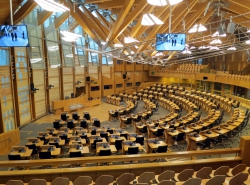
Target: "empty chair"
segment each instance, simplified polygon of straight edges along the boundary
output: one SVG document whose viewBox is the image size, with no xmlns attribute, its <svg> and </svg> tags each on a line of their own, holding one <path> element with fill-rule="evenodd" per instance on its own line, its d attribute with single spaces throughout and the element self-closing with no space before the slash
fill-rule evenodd
<svg viewBox="0 0 250 185">
<path fill-rule="evenodd" d="M 224 181 L 224 185 L 242 185 L 244 181 L 246 181 L 248 177 L 248 174 L 246 173 L 238 173 L 238 174 L 230 178 L 226 178 L 225 183 Z"/>
<path fill-rule="evenodd" d="M 212 174 L 211 172 L 210 177 L 213 177 L 217 175 L 226 175 L 229 171 L 229 166 L 222 166 L 217 169 L 212 171 Z"/>
<path fill-rule="evenodd" d="M 141 144 L 139 145 L 144 145 L 144 137 L 136 137 L 136 141 L 134 142 Z"/>
<path fill-rule="evenodd" d="M 69 179 L 64 177 L 58 177 L 52 181 L 51 184 L 52 185 L 69 185 L 70 183 Z"/>
<path fill-rule="evenodd" d="M 27 184 L 30 185 L 47 185 L 47 183 L 45 179 L 33 179 Z"/>
<path fill-rule="evenodd" d="M 177 173 L 175 175 L 174 180 L 178 182 L 181 181 L 185 181 L 192 177 L 194 173 L 194 170 L 192 169 L 186 169 L 182 171 L 183 172 Z"/>
<path fill-rule="evenodd" d="M 186 181 L 184 182 L 177 182 L 176 185 L 201 185 L 201 179 L 199 178 L 191 178 Z"/>
<path fill-rule="evenodd" d="M 66 113 L 62 113 L 61 116 L 61 120 L 65 121 L 69 118 L 68 117 Z"/>
<path fill-rule="evenodd" d="M 123 174 L 116 179 L 116 184 L 119 185 L 129 185 L 131 184 L 129 183 L 135 179 L 135 175 L 131 173 L 125 173 Z"/>
<path fill-rule="evenodd" d="M 156 182 L 158 183 L 164 180 L 170 180 L 174 178 L 175 174 L 175 172 L 173 171 L 167 170 L 163 172 L 159 175 L 156 175 L 155 178 Z"/>
<path fill-rule="evenodd" d="M 103 132 L 105 133 L 100 133 L 100 137 L 103 138 L 105 138 L 108 142 L 109 140 L 108 133 L 106 132 L 107 133 Z"/>
<path fill-rule="evenodd" d="M 129 146 L 128 149 L 127 154 L 138 154 L 139 150 L 138 146 Z"/>
<path fill-rule="evenodd" d="M 59 121 L 54 121 L 53 123 L 53 127 L 58 130 L 58 128 L 59 130 L 61 126 Z"/>
<path fill-rule="evenodd" d="M 19 180 L 10 180 L 4 185 L 24 185 L 23 181 Z"/>
<path fill-rule="evenodd" d="M 80 116 L 76 113 L 72 113 L 72 117 L 75 121 L 79 120 Z"/>
<path fill-rule="evenodd" d="M 126 122 L 125 120 L 124 123 L 124 124 L 129 125 L 133 124 L 132 123 L 132 118 L 127 118 Z"/>
<path fill-rule="evenodd" d="M 70 158 L 78 157 L 82 157 L 81 152 L 82 151 L 73 151 L 75 152 L 70 152 Z"/>
<path fill-rule="evenodd" d="M 121 139 L 116 139 L 115 142 L 115 146 L 117 150 L 121 150 L 122 148 L 122 144 L 123 140 Z"/>
<path fill-rule="evenodd" d="M 110 156 L 111 154 L 111 149 L 102 149 L 101 151 L 100 149 L 99 156 Z"/>
<path fill-rule="evenodd" d="M 212 174 L 212 168 L 210 167 L 203 167 L 203 168 L 198 171 L 199 172 L 194 172 L 193 178 L 194 178 L 209 179 L 210 177 L 211 172 Z"/>
<path fill-rule="evenodd" d="M 139 183 L 146 183 L 150 184 L 150 181 L 154 179 L 155 179 L 155 173 L 153 172 L 145 172 L 139 176 L 136 177 L 136 182 Z"/>
<path fill-rule="evenodd" d="M 93 183 L 92 178 L 89 176 L 79 176 L 73 183 L 73 185 L 89 185 Z"/>
<path fill-rule="evenodd" d="M 168 145 L 164 145 L 166 146 L 158 146 L 157 150 L 154 150 L 153 153 L 163 153 L 167 152 L 168 148 Z"/>
<path fill-rule="evenodd" d="M 82 121 L 81 119 L 80 126 L 80 127 L 84 128 L 88 128 L 88 125 L 87 120 L 83 119 Z"/>
<path fill-rule="evenodd" d="M 32 145 L 24 145 L 27 147 L 32 150 L 32 154 L 30 155 L 34 155 L 38 153 L 38 150 L 35 144 L 30 144 Z"/>
<path fill-rule="evenodd" d="M 8 155 L 8 159 L 11 160 L 21 160 L 21 158 L 20 154 L 16 154 L 14 155 Z"/>
<path fill-rule="evenodd" d="M 73 120 L 69 120 L 68 122 L 67 120 L 67 126 L 69 129 L 73 129 L 75 126 Z"/>
<path fill-rule="evenodd" d="M 52 158 L 51 153 L 52 152 L 46 151 L 40 151 L 39 154 L 39 158 L 42 159 L 48 159 Z"/>
<path fill-rule="evenodd" d="M 159 137 L 163 136 L 164 130 L 165 129 L 159 128 L 161 129 L 157 129 L 157 131 L 153 133 L 155 136 Z"/>
<path fill-rule="evenodd" d="M 157 184 L 160 185 L 176 185 L 176 182 L 174 181 L 168 180 L 164 180 L 159 183 Z"/>
<path fill-rule="evenodd" d="M 216 184 L 220 185 L 223 184 L 226 178 L 226 176 L 224 175 L 218 175 L 214 176 L 214 177 L 210 179 L 206 179 L 202 180 L 202 185 L 218 185 Z"/>
<path fill-rule="evenodd" d="M 237 175 L 239 173 L 243 172 L 246 168 L 246 164 L 239 164 L 233 168 L 229 169 L 229 173 L 228 171 L 227 175 L 232 177 L 233 176 Z"/>
<path fill-rule="evenodd" d="M 110 175 L 103 175 L 101 176 L 95 180 L 95 185 L 108 185 L 114 181 L 114 177 Z"/>
<path fill-rule="evenodd" d="M 93 126 L 98 127 L 102 126 L 101 125 L 100 120 L 94 120 L 93 125 Z"/>
</svg>

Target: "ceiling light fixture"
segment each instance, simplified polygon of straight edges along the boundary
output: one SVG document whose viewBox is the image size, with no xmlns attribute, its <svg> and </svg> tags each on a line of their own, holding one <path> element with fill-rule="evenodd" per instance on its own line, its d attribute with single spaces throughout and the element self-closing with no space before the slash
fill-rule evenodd
<svg viewBox="0 0 250 185">
<path fill-rule="evenodd" d="M 168 4 L 167 1 L 168 0 L 147 0 L 148 4 L 150 4 L 156 6 L 166 6 Z"/>
<path fill-rule="evenodd" d="M 144 14 L 142 19 L 141 24 L 145 26 L 151 26 L 157 24 L 155 25 L 159 25 L 163 24 L 163 22 L 155 16 L 152 14 Z"/>
<path fill-rule="evenodd" d="M 193 50 L 191 49 L 196 49 L 196 47 L 195 46 L 191 46 L 190 49 Z"/>
<path fill-rule="evenodd" d="M 164 53 L 160 52 L 155 55 L 156 57 L 159 56 L 163 56 L 163 54 Z"/>
<path fill-rule="evenodd" d="M 211 36 L 214 37 L 219 37 L 217 36 L 222 37 L 226 37 L 227 36 L 226 33 L 225 33 L 221 35 L 219 35 L 219 31 L 217 31 Z"/>
<path fill-rule="evenodd" d="M 209 48 L 206 46 L 200 46 L 198 49 L 200 50 Z"/>
<path fill-rule="evenodd" d="M 222 41 L 220 39 L 216 39 L 210 42 L 211 45 L 218 44 L 222 44 Z"/>
<path fill-rule="evenodd" d="M 124 39 L 124 43 L 130 43 L 139 42 L 139 41 L 131 37 L 125 37 Z"/>
<path fill-rule="evenodd" d="M 69 11 L 69 8 L 63 5 L 52 0 L 35 0 L 36 3 L 44 9 L 51 12 L 62 12 Z"/>
<path fill-rule="evenodd" d="M 248 40 L 244 43 L 249 44 L 250 44 L 250 40 Z"/>
<path fill-rule="evenodd" d="M 125 47 L 121 44 L 114 44 L 114 47 L 119 48 Z"/>
<path fill-rule="evenodd" d="M 192 54 L 192 52 L 188 49 L 187 48 L 181 53 L 184 54 Z"/>
<path fill-rule="evenodd" d="M 226 50 L 234 51 L 237 49 L 233 46 L 229 48 Z"/>
<path fill-rule="evenodd" d="M 195 24 L 188 32 L 188 33 L 192 33 L 199 32 L 207 31 L 207 28 L 201 24 L 197 25 L 199 24 Z"/>
<path fill-rule="evenodd" d="M 250 33 L 250 29 L 249 30 L 248 28 L 247 33 Z"/>
<path fill-rule="evenodd" d="M 209 50 L 218 50 L 220 49 L 216 46 L 212 46 L 212 48 L 211 46 Z"/>
<path fill-rule="evenodd" d="M 106 42 L 102 41 L 101 42 L 102 45 L 106 45 Z"/>
</svg>

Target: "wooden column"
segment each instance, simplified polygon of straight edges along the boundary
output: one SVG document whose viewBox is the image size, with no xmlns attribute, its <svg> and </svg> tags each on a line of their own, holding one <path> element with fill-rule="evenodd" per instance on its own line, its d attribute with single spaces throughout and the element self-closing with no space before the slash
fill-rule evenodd
<svg viewBox="0 0 250 185">
<path fill-rule="evenodd" d="M 240 144 L 239 146 L 241 150 L 240 154 L 239 155 L 242 159 L 242 164 L 247 164 L 245 165 L 250 166 L 250 156 L 249 158 L 250 150 L 250 136 L 242 136 L 240 140 Z"/>
</svg>

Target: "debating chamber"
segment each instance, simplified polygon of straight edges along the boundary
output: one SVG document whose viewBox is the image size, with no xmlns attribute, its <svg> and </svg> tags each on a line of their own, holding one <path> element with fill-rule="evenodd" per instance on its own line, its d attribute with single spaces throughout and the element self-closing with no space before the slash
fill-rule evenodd
<svg viewBox="0 0 250 185">
<path fill-rule="evenodd" d="M 1 0 L 0 13 L 0 80 L 0 185 L 250 185 L 250 4 L 250 0 Z"/>
</svg>

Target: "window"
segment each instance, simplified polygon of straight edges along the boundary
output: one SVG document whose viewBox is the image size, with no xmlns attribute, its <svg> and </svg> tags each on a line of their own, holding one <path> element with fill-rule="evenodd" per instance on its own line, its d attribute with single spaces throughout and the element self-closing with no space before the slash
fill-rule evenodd
<svg viewBox="0 0 250 185">
<path fill-rule="evenodd" d="M 122 88 L 123 86 L 123 84 L 116 84 L 116 88 Z"/>
<path fill-rule="evenodd" d="M 132 85 L 132 83 L 126 83 L 126 87 L 131 87 Z"/>
<path fill-rule="evenodd" d="M 0 48 L 0 58 L 1 58 L 0 62 L 0 66 L 8 66 L 9 64 L 10 57 L 9 56 L 9 50 L 7 49 Z"/>
<path fill-rule="evenodd" d="M 136 85 L 138 88 L 141 84 L 141 82 L 136 82 L 135 86 Z"/>
<path fill-rule="evenodd" d="M 117 62 L 115 62 L 119 65 L 122 65 L 123 63 L 123 61 L 121 60 L 117 60 Z"/>
</svg>

